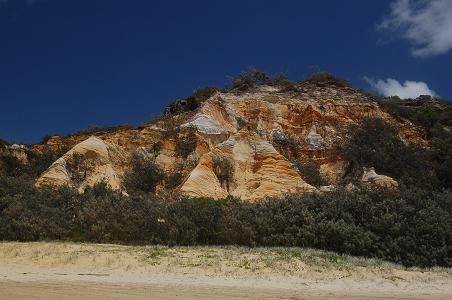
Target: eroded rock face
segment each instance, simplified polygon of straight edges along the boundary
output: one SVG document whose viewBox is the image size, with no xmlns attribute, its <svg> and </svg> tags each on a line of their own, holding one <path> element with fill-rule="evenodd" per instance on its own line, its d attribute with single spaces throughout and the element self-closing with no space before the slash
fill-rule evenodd
<svg viewBox="0 0 452 300">
<path fill-rule="evenodd" d="M 210 152 L 204 155 L 197 166 L 190 174 L 187 180 L 180 190 L 192 196 L 197 196 L 223 198 L 229 195 L 249 200 L 255 200 L 270 196 L 277 196 L 285 193 L 294 192 L 314 192 L 316 188 L 304 182 L 300 176 L 293 168 L 288 160 L 276 151 L 272 145 L 254 133 L 244 129 L 232 136 L 227 140 L 216 147 Z M 233 177 L 228 184 L 221 183 L 215 172 L 214 165 L 215 160 L 220 160 L 225 158 L 233 164 Z"/>
<path fill-rule="evenodd" d="M 340 148 L 347 139 L 348 125 L 358 124 L 366 117 L 379 117 L 397 129 L 401 138 L 406 141 L 424 145 L 423 132 L 407 121 L 395 118 L 382 110 L 378 104 L 360 92 L 349 87 L 300 85 L 301 93 L 283 92 L 274 87 L 262 87 L 253 92 L 238 94 L 230 92 L 216 92 L 196 109 L 168 115 L 150 124 L 137 128 L 97 133 L 95 139 L 84 135 L 75 135 L 65 138 L 54 136 L 44 145 L 36 145 L 35 150 L 74 148 L 53 164 L 38 180 L 37 185 L 48 184 L 62 185 L 67 184 L 81 189 L 104 178 L 116 189 L 122 189 L 121 175 L 127 167 L 127 158 L 136 152 L 152 159 L 168 174 L 178 172 L 184 177 L 179 189 L 188 195 L 221 198 L 231 195 L 252 201 L 291 192 L 311 192 L 317 190 L 302 179 L 292 164 L 295 160 L 318 165 L 322 176 L 332 185 L 338 187 L 348 184 L 341 181 L 348 164 L 341 156 Z M 71 158 L 76 152 L 87 158 L 93 153 L 94 168 L 86 174 L 71 171 L 72 163 Z M 220 182 L 215 167 L 215 160 L 223 159 L 230 162 L 234 172 L 228 183 Z M 181 155 L 177 150 L 177 144 L 189 132 L 194 132 L 197 140 L 189 155 Z M 363 182 L 390 185 L 396 184 L 392 178 L 368 172 Z"/>
<path fill-rule="evenodd" d="M 108 143 L 96 137 L 91 137 L 86 140 L 78 144 L 51 165 L 36 181 L 36 186 L 39 187 L 44 185 L 55 186 L 61 186 L 66 185 L 77 188 L 81 192 L 87 187 L 103 181 L 107 183 L 113 189 L 118 190 L 122 190 L 122 176 L 128 160 L 128 154 L 120 146 Z"/>
<path fill-rule="evenodd" d="M 315 124 L 313 125 L 309 133 L 307 134 L 306 139 L 309 147 L 314 150 L 323 148 L 322 147 L 323 141 L 323 139 L 321 135 L 317 133 Z"/>
<path fill-rule="evenodd" d="M 29 163 L 28 152 L 30 149 L 23 145 L 14 144 L 12 145 L 0 145 L 0 175 L 8 173 L 8 170 L 11 171 L 10 167 L 8 167 L 7 161 L 11 160 L 11 159 L 15 161 L 20 164 L 25 165 Z"/>
<path fill-rule="evenodd" d="M 3 147 L 0 147 L 0 156 L 7 156 L 12 157 L 16 159 L 23 164 L 27 164 L 28 162 L 27 150 L 29 150 L 26 146 L 22 145 L 14 144 L 12 145 L 7 145 Z"/>
</svg>

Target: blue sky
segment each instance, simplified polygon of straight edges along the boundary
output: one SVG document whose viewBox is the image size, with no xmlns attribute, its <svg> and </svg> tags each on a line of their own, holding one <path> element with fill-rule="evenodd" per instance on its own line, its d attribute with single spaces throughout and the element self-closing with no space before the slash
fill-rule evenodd
<svg viewBox="0 0 452 300">
<path fill-rule="evenodd" d="M 162 112 L 165 105 L 174 99 L 189 96 L 193 90 L 208 85 L 224 86 L 229 78 L 252 66 L 270 73 L 285 72 L 292 80 L 303 79 L 315 70 L 328 71 L 344 79 L 350 80 L 357 87 L 376 90 L 381 93 L 408 96 L 419 93 L 433 93 L 447 99 L 452 99 L 452 18 L 452 0 L 338 1 L 333 0 L 301 1 L 214 1 L 76 0 L 0 0 L 0 137 L 15 142 L 37 143 L 45 134 L 66 134 L 85 127 L 124 124 L 137 125 Z"/>
</svg>

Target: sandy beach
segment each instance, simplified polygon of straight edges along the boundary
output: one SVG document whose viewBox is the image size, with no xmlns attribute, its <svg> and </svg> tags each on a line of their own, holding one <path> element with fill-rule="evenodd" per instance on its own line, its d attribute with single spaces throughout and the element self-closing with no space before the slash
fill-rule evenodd
<svg viewBox="0 0 452 300">
<path fill-rule="evenodd" d="M 452 295 L 452 271 L 448 269 L 407 269 L 400 266 L 377 260 L 340 256 L 332 253 L 308 249 L 290 248 L 259 248 L 253 249 L 238 247 L 163 247 L 155 246 L 145 247 L 66 243 L 22 243 L 6 242 L 0 244 L 0 299 L 226 299 L 435 299 L 450 299 Z"/>
</svg>

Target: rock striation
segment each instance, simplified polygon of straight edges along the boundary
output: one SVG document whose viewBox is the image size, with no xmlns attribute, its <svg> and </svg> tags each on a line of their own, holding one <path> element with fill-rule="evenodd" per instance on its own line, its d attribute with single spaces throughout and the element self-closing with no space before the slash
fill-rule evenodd
<svg viewBox="0 0 452 300">
<path fill-rule="evenodd" d="M 198 164 L 190 174 L 180 190 L 192 196 L 222 198 L 229 196 L 239 197 L 248 200 L 255 200 L 291 192 L 314 192 L 316 188 L 306 183 L 294 169 L 289 161 L 275 150 L 271 144 L 253 132 L 243 129 L 218 145 L 208 153 L 202 156 Z M 225 160 L 230 161 L 233 167 L 233 176 L 228 184 L 222 184 L 215 172 L 214 164 L 215 160 Z"/>
<path fill-rule="evenodd" d="M 423 131 L 407 121 L 395 117 L 381 109 L 380 105 L 368 96 L 350 87 L 342 86 L 318 86 L 304 83 L 299 85 L 299 92 L 288 92 L 275 87 L 263 86 L 249 92 L 215 91 L 194 109 L 173 109 L 161 118 L 137 128 L 125 128 L 95 133 L 93 137 L 83 134 L 66 137 L 53 136 L 44 144 L 34 146 L 35 150 L 40 152 L 67 148 L 71 149 L 38 178 L 36 185 L 70 185 L 82 191 L 88 186 L 103 180 L 116 189 L 123 189 L 123 173 L 128 168 L 131 157 L 137 153 L 153 159 L 168 175 L 179 173 L 183 180 L 176 186 L 180 191 L 192 196 L 220 198 L 232 196 L 253 201 L 290 192 L 311 192 L 319 190 L 330 190 L 332 186 L 348 185 L 341 181 L 348 164 L 341 155 L 341 147 L 347 139 L 349 125 L 358 124 L 366 117 L 377 117 L 394 126 L 403 140 L 426 146 Z M 308 184 L 295 165 L 297 161 L 318 166 L 321 174 L 330 186 L 319 188 Z M 365 171 L 361 179 L 363 183 L 391 186 L 398 185 L 393 178 L 376 174 L 373 168 Z M 219 174 L 218 161 L 230 166 L 230 176 L 225 180 L 224 175 Z M 75 165 L 76 161 L 82 161 L 80 169 Z"/>
<path fill-rule="evenodd" d="M 69 151 L 56 161 L 36 180 L 36 187 L 45 186 L 61 186 L 66 185 L 77 188 L 81 192 L 88 187 L 103 181 L 109 185 L 112 189 L 119 190 L 123 190 L 122 181 L 122 176 L 125 169 L 128 158 L 127 153 L 119 146 L 107 143 L 96 137 L 91 137 L 76 145 Z"/>
</svg>

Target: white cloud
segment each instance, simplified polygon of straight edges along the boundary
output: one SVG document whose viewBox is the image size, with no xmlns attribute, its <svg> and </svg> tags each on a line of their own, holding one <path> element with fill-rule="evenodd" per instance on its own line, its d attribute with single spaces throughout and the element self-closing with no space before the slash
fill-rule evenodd
<svg viewBox="0 0 452 300">
<path fill-rule="evenodd" d="M 452 49 L 452 0 L 396 0 L 391 3 L 391 12 L 382 22 L 378 27 L 380 29 L 390 31 L 409 41 L 412 47 L 411 52 L 414 56 L 423 57 L 436 55 L 445 53 Z"/>
<path fill-rule="evenodd" d="M 363 78 L 371 85 L 371 87 L 379 93 L 385 96 L 398 96 L 403 99 L 412 98 L 416 98 L 421 95 L 429 95 L 435 97 L 437 96 L 436 92 L 430 89 L 426 83 L 421 81 L 406 81 L 402 84 L 398 81 L 394 79 L 388 78 L 385 80 L 379 79 L 375 81 L 375 80 L 374 80 L 367 77 Z"/>
</svg>

